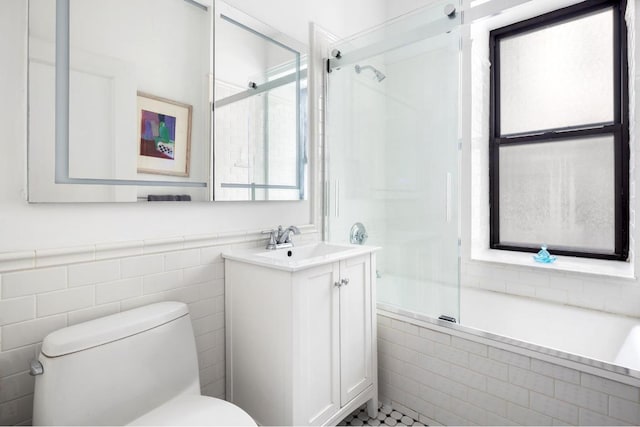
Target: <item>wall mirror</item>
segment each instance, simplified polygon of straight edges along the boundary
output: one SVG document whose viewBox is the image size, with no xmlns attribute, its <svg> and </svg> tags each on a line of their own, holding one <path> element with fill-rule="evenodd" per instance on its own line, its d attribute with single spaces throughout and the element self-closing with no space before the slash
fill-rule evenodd
<svg viewBox="0 0 640 427">
<path fill-rule="evenodd" d="M 201 201 L 210 200 L 211 116 L 210 81 L 213 68 L 213 8 L 206 1 L 164 0 L 29 0 L 29 136 L 28 151 L 29 173 L 29 202 L 128 202 L 169 199 Z"/>
<path fill-rule="evenodd" d="M 214 144 L 214 199 L 222 201 L 247 200 L 300 200 L 306 198 L 307 145 L 306 138 L 307 84 L 304 46 L 284 34 L 278 32 L 228 4 L 218 1 L 216 5 L 215 29 Z"/>
<path fill-rule="evenodd" d="M 302 49 L 282 42 L 287 38 L 225 3 L 202 0 L 29 0 L 29 83 L 28 200 L 32 202 L 137 202 L 163 200 L 209 201 L 214 200 L 299 200 L 305 197 L 306 146 L 304 140 L 305 84 Z M 225 158 L 230 174 L 222 174 L 223 168 L 213 161 L 214 153 L 217 160 Z M 228 64 L 214 70 L 227 75 L 213 79 L 215 60 Z M 221 112 L 213 122 L 214 93 Z M 255 84 L 252 95 L 240 93 L 249 90 L 247 78 Z M 214 59 L 214 37 L 218 38 L 219 53 Z M 242 84 L 231 74 L 245 72 Z M 241 33 L 225 31 L 220 21 Z M 239 168 L 246 174 L 237 180 Z M 262 137 L 256 133 L 258 126 L 262 127 Z M 214 144 L 214 133 L 222 142 Z"/>
</svg>

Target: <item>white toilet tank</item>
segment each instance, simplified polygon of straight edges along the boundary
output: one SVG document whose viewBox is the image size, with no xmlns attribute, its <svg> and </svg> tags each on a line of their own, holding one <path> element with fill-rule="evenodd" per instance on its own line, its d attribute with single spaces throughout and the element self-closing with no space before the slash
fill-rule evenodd
<svg viewBox="0 0 640 427">
<path fill-rule="evenodd" d="M 195 342 L 187 306 L 177 302 L 163 302 L 105 317 L 62 329 L 48 335 L 43 342 L 41 353 L 38 358 L 44 369 L 43 374 L 36 377 L 33 420 L 34 425 L 121 425 L 126 424 L 175 397 L 186 394 L 200 395 L 200 389 Z"/>
</svg>

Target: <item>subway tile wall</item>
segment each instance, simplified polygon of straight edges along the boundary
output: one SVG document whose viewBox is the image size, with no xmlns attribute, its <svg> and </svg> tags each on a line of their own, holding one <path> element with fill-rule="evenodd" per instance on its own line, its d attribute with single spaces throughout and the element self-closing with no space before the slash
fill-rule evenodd
<svg viewBox="0 0 640 427">
<path fill-rule="evenodd" d="M 392 404 L 395 409 L 428 425 L 640 425 L 640 388 L 617 382 L 607 378 L 552 363 L 475 341 L 472 335 L 467 339 L 401 321 L 378 314 L 378 358 L 380 397 L 383 402 Z"/>
<path fill-rule="evenodd" d="M 235 246 L 256 246 L 257 241 L 190 249 L 4 273 L 0 274 L 0 426 L 31 422 L 34 380 L 28 373 L 28 362 L 38 354 L 41 341 L 48 333 L 63 327 L 151 303 L 170 300 L 181 301 L 189 305 L 197 347 L 202 392 L 207 395 L 224 398 L 225 393 L 224 326 L 224 266 L 221 252 Z"/>
<path fill-rule="evenodd" d="M 463 287 L 476 288 L 542 300 L 551 302 L 635 317 L 640 317 L 640 289 L 637 279 L 631 279 L 608 277 L 581 273 L 563 272 L 536 267 L 530 267 L 501 264 L 470 260 L 463 260 L 461 267 L 461 283 Z"/>
<path fill-rule="evenodd" d="M 640 424 L 640 389 L 608 379 L 474 341 L 378 315 L 379 370 L 381 400 L 392 403 L 396 409 L 427 424 L 475 424 L 480 425 L 559 424 L 601 425 Z M 50 332 L 65 326 L 158 301 L 177 300 L 189 304 L 197 346 L 202 390 L 207 395 L 224 398 L 224 270 L 221 252 L 232 247 L 262 244 L 255 241 L 204 247 L 5 273 L 0 275 L 0 424 L 28 424 L 31 417 L 34 381 L 27 371 L 28 362 L 37 355 L 42 338 Z"/>
</svg>

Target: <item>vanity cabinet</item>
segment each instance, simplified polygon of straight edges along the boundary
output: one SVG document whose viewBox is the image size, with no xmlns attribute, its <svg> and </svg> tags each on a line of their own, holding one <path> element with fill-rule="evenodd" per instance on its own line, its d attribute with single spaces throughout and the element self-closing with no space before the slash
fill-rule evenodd
<svg viewBox="0 0 640 427">
<path fill-rule="evenodd" d="M 280 269 L 227 258 L 225 264 L 227 399 L 243 408 L 261 425 L 335 425 L 366 401 L 371 416 L 377 415 L 377 373 L 375 301 L 375 255 L 373 251 L 349 257 L 346 252 L 344 258 L 301 268 Z"/>
</svg>

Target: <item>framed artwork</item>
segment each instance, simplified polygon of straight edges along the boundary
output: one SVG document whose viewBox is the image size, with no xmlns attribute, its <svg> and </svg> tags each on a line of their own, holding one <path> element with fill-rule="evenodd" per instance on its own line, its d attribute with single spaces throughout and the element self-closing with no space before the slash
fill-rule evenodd
<svg viewBox="0 0 640 427">
<path fill-rule="evenodd" d="M 191 134 L 192 106 L 152 95 L 138 92 L 137 97 L 138 125 L 138 151 L 137 172 L 144 173 L 189 177 Z"/>
</svg>

